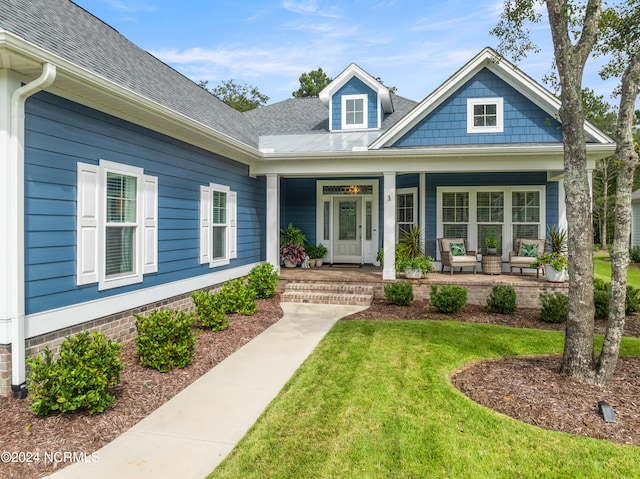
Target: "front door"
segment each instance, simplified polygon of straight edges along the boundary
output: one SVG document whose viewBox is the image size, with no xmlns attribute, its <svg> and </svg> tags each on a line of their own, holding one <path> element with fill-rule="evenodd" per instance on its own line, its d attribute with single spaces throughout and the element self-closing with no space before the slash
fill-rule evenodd
<svg viewBox="0 0 640 479">
<path fill-rule="evenodd" d="M 334 226 L 333 230 L 334 236 L 333 240 L 334 250 L 333 261 L 339 263 L 362 263 L 362 236 L 363 232 L 362 217 L 362 198 L 358 196 L 342 197 L 337 197 L 334 201 Z"/>
</svg>

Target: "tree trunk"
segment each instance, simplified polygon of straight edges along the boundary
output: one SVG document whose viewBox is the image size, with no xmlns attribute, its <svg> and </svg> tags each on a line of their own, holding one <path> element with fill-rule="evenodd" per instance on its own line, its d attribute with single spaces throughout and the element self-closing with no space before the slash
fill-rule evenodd
<svg viewBox="0 0 640 479">
<path fill-rule="evenodd" d="M 615 213 L 615 234 L 611 252 L 612 266 L 612 276 L 610 304 L 606 330 L 602 351 L 598 361 L 596 373 L 596 384 L 606 385 L 613 375 L 618 358 L 620 344 L 624 329 L 626 294 L 626 277 L 629 260 L 629 242 L 631 226 L 631 202 L 634 174 L 638 161 L 638 155 L 634 147 L 633 136 L 634 108 L 640 82 L 640 54 L 634 57 L 623 74 L 619 115 L 618 119 L 616 157 L 618 165 L 617 191 Z"/>
<path fill-rule="evenodd" d="M 595 367 L 593 342 L 594 324 L 593 282 L 593 228 L 590 189 L 587 172 L 586 140 L 584 130 L 584 114 L 582 102 L 582 78 L 584 66 L 596 40 L 598 24 L 601 13 L 601 1 L 589 0 L 586 10 L 582 33 L 576 45 L 571 44 L 568 21 L 568 2 L 564 0 L 546 1 L 561 89 L 562 106 L 559 112 L 563 131 L 565 183 L 565 196 L 568 225 L 569 282 L 569 301 L 565 343 L 561 369 L 562 373 L 583 381 L 594 381 Z"/>
<path fill-rule="evenodd" d="M 603 249 L 607 249 L 608 243 L 608 216 L 609 212 L 608 207 L 608 201 L 609 179 L 608 164 L 606 174 L 603 186 L 603 194 L 604 200 L 603 206 L 601 228 L 600 237 L 600 241 Z"/>
</svg>

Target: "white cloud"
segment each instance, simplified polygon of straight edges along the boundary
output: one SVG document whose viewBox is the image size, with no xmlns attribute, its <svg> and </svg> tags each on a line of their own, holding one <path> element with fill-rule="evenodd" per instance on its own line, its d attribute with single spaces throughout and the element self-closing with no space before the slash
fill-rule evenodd
<svg viewBox="0 0 640 479">
<path fill-rule="evenodd" d="M 294 13 L 306 16 L 316 16 L 336 18 L 340 17 L 339 13 L 333 9 L 321 9 L 318 4 L 317 0 L 285 0 L 281 3 L 283 8 Z"/>
<path fill-rule="evenodd" d="M 158 9 L 147 2 L 141 2 L 127 1 L 126 3 L 118 0 L 108 0 L 107 3 L 113 8 L 120 11 L 129 12 L 150 12 L 155 11 Z"/>
</svg>

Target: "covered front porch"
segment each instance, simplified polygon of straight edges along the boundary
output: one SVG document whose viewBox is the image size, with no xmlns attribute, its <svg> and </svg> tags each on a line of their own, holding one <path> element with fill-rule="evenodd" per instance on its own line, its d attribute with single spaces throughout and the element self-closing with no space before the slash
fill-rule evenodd
<svg viewBox="0 0 640 479">
<path fill-rule="evenodd" d="M 407 280 L 402 273 L 398 273 L 398 281 L 409 281 L 413 285 L 414 299 L 424 301 L 429 299 L 431 285 L 459 285 L 468 289 L 468 304 L 486 305 L 486 300 L 494 285 L 501 285 L 512 286 L 516 292 L 518 307 L 529 308 L 540 308 L 539 294 L 552 294 L 556 292 L 568 293 L 568 283 L 548 283 L 544 277 L 537 278 L 536 273 L 526 271 L 522 274 L 513 274 L 487 275 L 480 272 L 475 274 L 471 272 L 455 272 L 452 276 L 447 270 L 445 273 L 435 272 L 428 274 L 426 278 L 417 280 Z M 300 268 L 282 268 L 280 272 L 278 291 L 282 293 L 289 284 L 303 283 L 345 285 L 359 285 L 372 287 L 374 299 L 384 299 L 384 286 L 392 281 L 383 279 L 383 268 L 371 265 L 342 265 L 334 264 L 306 269 Z"/>
</svg>

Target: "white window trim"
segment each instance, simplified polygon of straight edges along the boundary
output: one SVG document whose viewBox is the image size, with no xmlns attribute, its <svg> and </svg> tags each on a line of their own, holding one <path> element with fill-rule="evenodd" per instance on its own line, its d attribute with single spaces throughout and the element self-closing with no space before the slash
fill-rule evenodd
<svg viewBox="0 0 640 479">
<path fill-rule="evenodd" d="M 418 218 L 419 220 L 418 211 L 417 197 L 418 187 L 412 187 L 410 188 L 404 188 L 396 190 L 396 218 L 398 218 L 397 214 L 398 208 L 399 203 L 397 199 L 399 195 L 412 195 L 413 197 L 414 221 L 411 223 L 414 225 L 418 225 Z M 396 220 L 396 242 L 399 242 L 399 226 L 400 224 L 398 220 Z"/>
<path fill-rule="evenodd" d="M 546 187 L 539 185 L 522 185 L 518 186 L 494 186 L 472 187 L 437 187 L 437 214 L 436 218 L 437 224 L 436 237 L 439 238 L 443 237 L 442 202 L 443 193 L 458 192 L 469 192 L 469 213 L 468 232 L 468 246 L 470 250 L 481 251 L 477 242 L 477 228 L 479 223 L 477 221 L 477 193 L 483 191 L 500 192 L 504 192 L 505 201 L 504 206 L 504 232 L 502 246 L 503 259 L 507 258 L 509 252 L 513 247 L 512 192 L 533 192 L 535 191 L 540 193 L 540 236 L 543 237 L 546 233 Z M 438 251 L 438 259 L 440 259 Z"/>
<path fill-rule="evenodd" d="M 500 133 L 504 131 L 504 102 L 503 98 L 495 97 L 497 98 L 467 98 L 467 133 Z M 489 105 L 494 103 L 496 106 L 496 126 L 474 126 L 474 106 L 479 105 Z"/>
<path fill-rule="evenodd" d="M 208 263 L 210 268 L 228 265 L 231 259 L 237 258 L 237 193 L 231 190 L 229 186 L 212 183 L 208 185 L 202 185 L 200 188 L 200 264 Z M 225 245 L 226 249 L 224 258 L 213 258 L 213 246 L 212 242 L 213 236 L 213 191 L 226 193 L 227 197 L 227 219 Z"/>
<path fill-rule="evenodd" d="M 342 129 L 368 129 L 368 94 L 358 94 L 356 95 L 343 95 L 341 99 L 342 111 L 341 109 L 342 114 L 341 117 Z M 359 124 L 347 124 L 346 119 L 346 104 L 347 100 L 356 100 L 361 98 L 363 101 L 363 122 Z"/>
<path fill-rule="evenodd" d="M 98 283 L 98 290 L 104 290 L 142 282 L 144 274 L 157 272 L 158 266 L 157 237 L 158 223 L 157 205 L 158 189 L 157 177 L 145 175 L 142 168 L 100 159 L 99 165 L 78 163 L 77 228 L 77 264 L 76 285 Z M 113 278 L 106 278 L 106 232 L 106 177 L 108 172 L 137 177 L 136 230 L 135 234 L 134 271 L 130 274 Z"/>
</svg>

